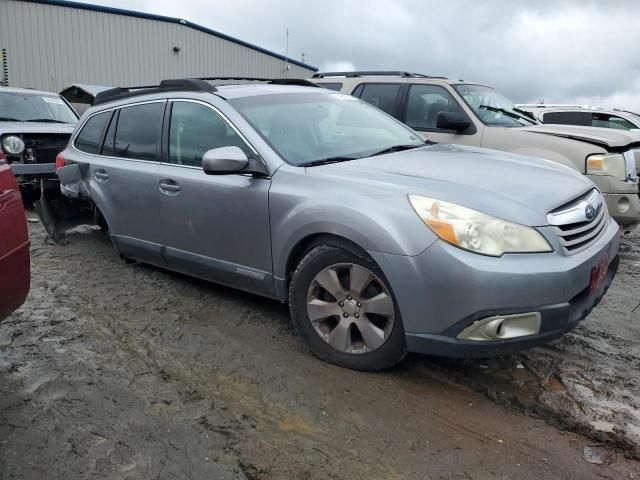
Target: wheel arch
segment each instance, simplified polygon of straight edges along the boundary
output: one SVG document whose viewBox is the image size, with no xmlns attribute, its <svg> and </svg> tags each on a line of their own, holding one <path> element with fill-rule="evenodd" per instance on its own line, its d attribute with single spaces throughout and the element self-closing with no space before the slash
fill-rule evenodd
<svg viewBox="0 0 640 480">
<path fill-rule="evenodd" d="M 370 255 L 359 245 L 355 242 L 343 236 L 334 234 L 322 233 L 314 233 L 306 236 L 298 241 L 291 250 L 286 260 L 286 264 L 284 272 L 285 280 L 288 287 L 292 276 L 297 266 L 307 253 L 317 246 L 324 245 L 328 245 L 343 248 L 363 258 L 371 259 Z"/>
</svg>

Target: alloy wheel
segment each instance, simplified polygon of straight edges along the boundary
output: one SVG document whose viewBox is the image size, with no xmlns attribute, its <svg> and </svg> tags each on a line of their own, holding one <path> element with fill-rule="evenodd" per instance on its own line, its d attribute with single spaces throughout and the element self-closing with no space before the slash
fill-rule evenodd
<svg viewBox="0 0 640 480">
<path fill-rule="evenodd" d="M 375 350 L 384 344 L 392 331 L 395 318 L 394 302 L 386 285 L 377 275 L 364 266 L 353 263 L 340 263 L 323 268 L 314 278 L 309 287 L 307 298 L 307 311 L 309 319 L 315 330 L 322 339 L 336 350 L 347 353 L 360 354 Z"/>
</svg>

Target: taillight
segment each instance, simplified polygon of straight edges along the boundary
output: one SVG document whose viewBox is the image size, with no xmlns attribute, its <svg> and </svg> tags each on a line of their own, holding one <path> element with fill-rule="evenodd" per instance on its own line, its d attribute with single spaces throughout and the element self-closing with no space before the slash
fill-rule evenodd
<svg viewBox="0 0 640 480">
<path fill-rule="evenodd" d="M 65 160 L 62 154 L 60 153 L 56 155 L 55 162 L 55 169 L 57 170 L 65 166 Z"/>
</svg>

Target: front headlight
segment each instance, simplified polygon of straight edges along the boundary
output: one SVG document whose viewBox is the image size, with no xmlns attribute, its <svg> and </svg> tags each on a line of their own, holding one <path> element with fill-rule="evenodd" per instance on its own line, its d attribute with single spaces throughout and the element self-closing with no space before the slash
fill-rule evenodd
<svg viewBox="0 0 640 480">
<path fill-rule="evenodd" d="M 426 197 L 414 195 L 409 195 L 409 200 L 415 211 L 424 222 L 438 237 L 460 248 L 476 253 L 493 256 L 500 256 L 506 253 L 520 253 L 549 252 L 553 250 L 544 237 L 535 229 L 496 218 L 474 210 L 451 203 Z"/>
<path fill-rule="evenodd" d="M 600 175 L 611 176 L 625 181 L 627 177 L 625 157 L 622 154 L 614 153 L 612 154 L 596 154 L 588 156 L 586 160 L 586 174 L 591 175 Z"/>
<path fill-rule="evenodd" d="M 19 155 L 25 150 L 25 145 L 23 141 L 20 137 L 14 135 L 10 135 L 3 138 L 2 143 L 3 150 L 8 154 L 13 155 Z"/>
</svg>

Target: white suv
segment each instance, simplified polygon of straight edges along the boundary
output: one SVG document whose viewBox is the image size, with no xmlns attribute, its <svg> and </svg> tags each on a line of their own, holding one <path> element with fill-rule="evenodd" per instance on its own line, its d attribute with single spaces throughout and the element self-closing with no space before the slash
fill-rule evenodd
<svg viewBox="0 0 640 480">
<path fill-rule="evenodd" d="M 547 124 L 556 124 L 586 126 L 624 130 L 633 130 L 640 129 L 640 114 L 628 111 L 615 109 L 611 110 L 591 106 L 569 105 L 529 104 L 527 105 L 518 105 L 518 107 L 532 114 L 541 122 Z"/>
</svg>

